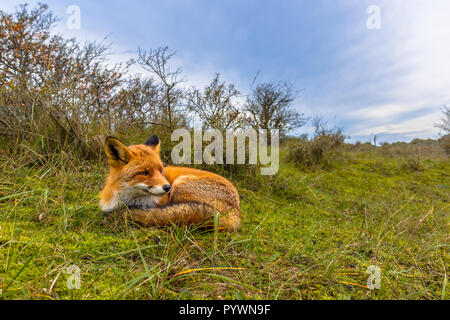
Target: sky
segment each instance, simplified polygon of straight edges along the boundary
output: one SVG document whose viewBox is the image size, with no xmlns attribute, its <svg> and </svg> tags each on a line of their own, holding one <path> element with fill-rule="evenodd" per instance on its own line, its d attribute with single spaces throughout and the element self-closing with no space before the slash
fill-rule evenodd
<svg viewBox="0 0 450 320">
<path fill-rule="evenodd" d="M 203 86 L 210 82 L 216 73 L 220 73 L 225 81 L 234 83 L 241 92 L 243 101 L 250 90 L 256 75 L 256 82 L 290 82 L 298 93 L 293 108 L 311 118 L 321 115 L 331 126 L 342 128 L 350 142 L 371 140 L 376 134 L 378 142 L 409 141 L 415 138 L 438 138 L 440 133 L 434 125 L 443 117 L 442 108 L 450 103 L 450 0 L 425 1 L 421 0 L 295 0 L 267 1 L 263 0 L 227 1 L 180 0 L 160 1 L 77 1 L 43 1 L 60 19 L 54 31 L 84 41 L 94 40 L 112 42 L 111 61 L 122 61 L 136 56 L 138 47 L 145 49 L 167 46 L 176 53 L 172 62 L 173 67 L 182 66 L 186 86 Z M 69 28 L 73 12 L 68 10 L 73 4 L 80 9 L 80 28 Z M 12 11 L 22 1 L 0 0 L 0 10 Z M 291 133 L 298 134 L 312 132 L 309 124 Z M 38 1 L 27 1 L 32 5 Z"/>
</svg>

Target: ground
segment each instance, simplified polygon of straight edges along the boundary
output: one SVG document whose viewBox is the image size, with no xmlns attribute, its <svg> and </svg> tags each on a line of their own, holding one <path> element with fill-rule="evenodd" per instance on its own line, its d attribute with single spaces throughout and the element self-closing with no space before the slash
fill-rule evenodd
<svg viewBox="0 0 450 320">
<path fill-rule="evenodd" d="M 234 175 L 232 179 L 240 193 L 243 218 L 241 231 L 234 233 L 215 233 L 183 228 L 144 229 L 120 217 L 104 218 L 98 206 L 98 193 L 102 187 L 106 173 L 106 165 L 102 162 L 76 162 L 63 155 L 57 160 L 47 162 L 16 160 L 12 155 L 2 155 L 0 173 L 0 298 L 7 299 L 447 299 L 448 259 L 446 252 L 449 235 L 450 161 L 444 158 L 423 160 L 418 168 L 393 157 L 371 156 L 357 153 L 328 171 L 304 171 L 282 161 L 279 175 L 264 178 L 264 183 L 252 182 L 252 178 Z M 367 286 L 368 266 L 380 267 L 380 288 L 371 290 Z M 79 290 L 75 281 L 77 269 L 80 273 Z"/>
</svg>

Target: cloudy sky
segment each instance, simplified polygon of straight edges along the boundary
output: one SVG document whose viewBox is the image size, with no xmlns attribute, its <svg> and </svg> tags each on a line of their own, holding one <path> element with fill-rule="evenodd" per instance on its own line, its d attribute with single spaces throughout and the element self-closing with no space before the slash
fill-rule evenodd
<svg viewBox="0 0 450 320">
<path fill-rule="evenodd" d="M 258 82 L 290 82 L 299 91 L 294 108 L 310 117 L 323 116 L 330 124 L 341 127 L 351 137 L 350 141 L 367 141 L 377 134 L 378 141 L 408 141 L 414 138 L 437 138 L 440 132 L 433 126 L 441 118 L 443 105 L 450 105 L 450 0 L 398 0 L 372 1 L 358 0 L 311 0 L 274 1 L 251 0 L 203 1 L 199 0 L 185 1 L 55 1 L 46 2 L 54 13 L 61 19 L 56 28 L 57 32 L 84 40 L 100 40 L 106 37 L 113 43 L 113 61 L 134 57 L 138 48 L 152 48 L 166 45 L 177 52 L 172 65 L 183 67 L 187 85 L 206 85 L 218 71 L 226 81 L 234 82 L 243 94 L 247 94 L 256 73 Z M 66 12 L 70 5 L 79 6 L 81 15 L 80 29 L 69 29 L 67 23 L 71 14 Z M 380 29 L 369 29 L 366 22 L 373 17 L 374 12 L 367 9 L 374 5 L 380 9 Z M 9 11 L 23 1 L 0 0 L 0 9 Z M 311 128 L 305 127 L 295 133 L 307 132 Z"/>
</svg>

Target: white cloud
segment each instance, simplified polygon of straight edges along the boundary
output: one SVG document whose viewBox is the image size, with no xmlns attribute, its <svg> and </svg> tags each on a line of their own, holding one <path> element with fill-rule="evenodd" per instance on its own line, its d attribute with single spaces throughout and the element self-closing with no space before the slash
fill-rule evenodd
<svg viewBox="0 0 450 320">
<path fill-rule="evenodd" d="M 409 106 L 397 104 L 388 104 L 386 105 L 373 106 L 366 108 L 360 109 L 353 111 L 351 111 L 348 115 L 355 118 L 360 119 L 384 119 L 407 112 L 415 110 Z"/>
<path fill-rule="evenodd" d="M 354 36 L 359 39 L 339 54 L 344 62 L 335 73 L 338 77 L 323 78 L 325 91 L 330 93 L 322 98 L 323 109 L 328 110 L 328 114 L 337 115 L 342 121 L 351 123 L 351 127 L 347 128 L 351 135 L 396 134 L 400 137 L 437 137 L 438 131 L 433 125 L 442 117 L 441 106 L 450 103 L 450 1 L 438 0 L 425 2 L 416 0 L 390 1 L 378 1 L 381 7 L 382 17 L 381 30 L 356 30 Z"/>
<path fill-rule="evenodd" d="M 354 135 L 359 136 L 365 135 L 394 134 L 401 134 L 410 138 L 417 137 L 418 132 L 424 137 L 429 137 L 438 134 L 438 130 L 433 126 L 438 122 L 439 118 L 436 113 L 423 116 L 407 120 L 394 123 L 386 124 L 370 127 L 365 128 L 355 132 Z"/>
</svg>

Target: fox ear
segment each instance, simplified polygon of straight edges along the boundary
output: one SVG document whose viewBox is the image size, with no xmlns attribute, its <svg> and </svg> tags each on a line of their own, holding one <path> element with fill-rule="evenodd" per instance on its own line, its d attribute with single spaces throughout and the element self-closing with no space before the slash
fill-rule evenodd
<svg viewBox="0 0 450 320">
<path fill-rule="evenodd" d="M 130 151 L 126 145 L 122 143 L 119 139 L 110 136 L 106 138 L 105 147 L 105 151 L 107 156 L 109 160 L 116 161 L 120 161 L 124 163 L 125 164 L 129 162 L 131 156 Z"/>
<path fill-rule="evenodd" d="M 158 136 L 158 135 L 154 134 L 156 135 L 152 135 L 144 144 L 151 147 L 158 153 L 159 153 L 160 147 L 160 140 Z"/>
</svg>

